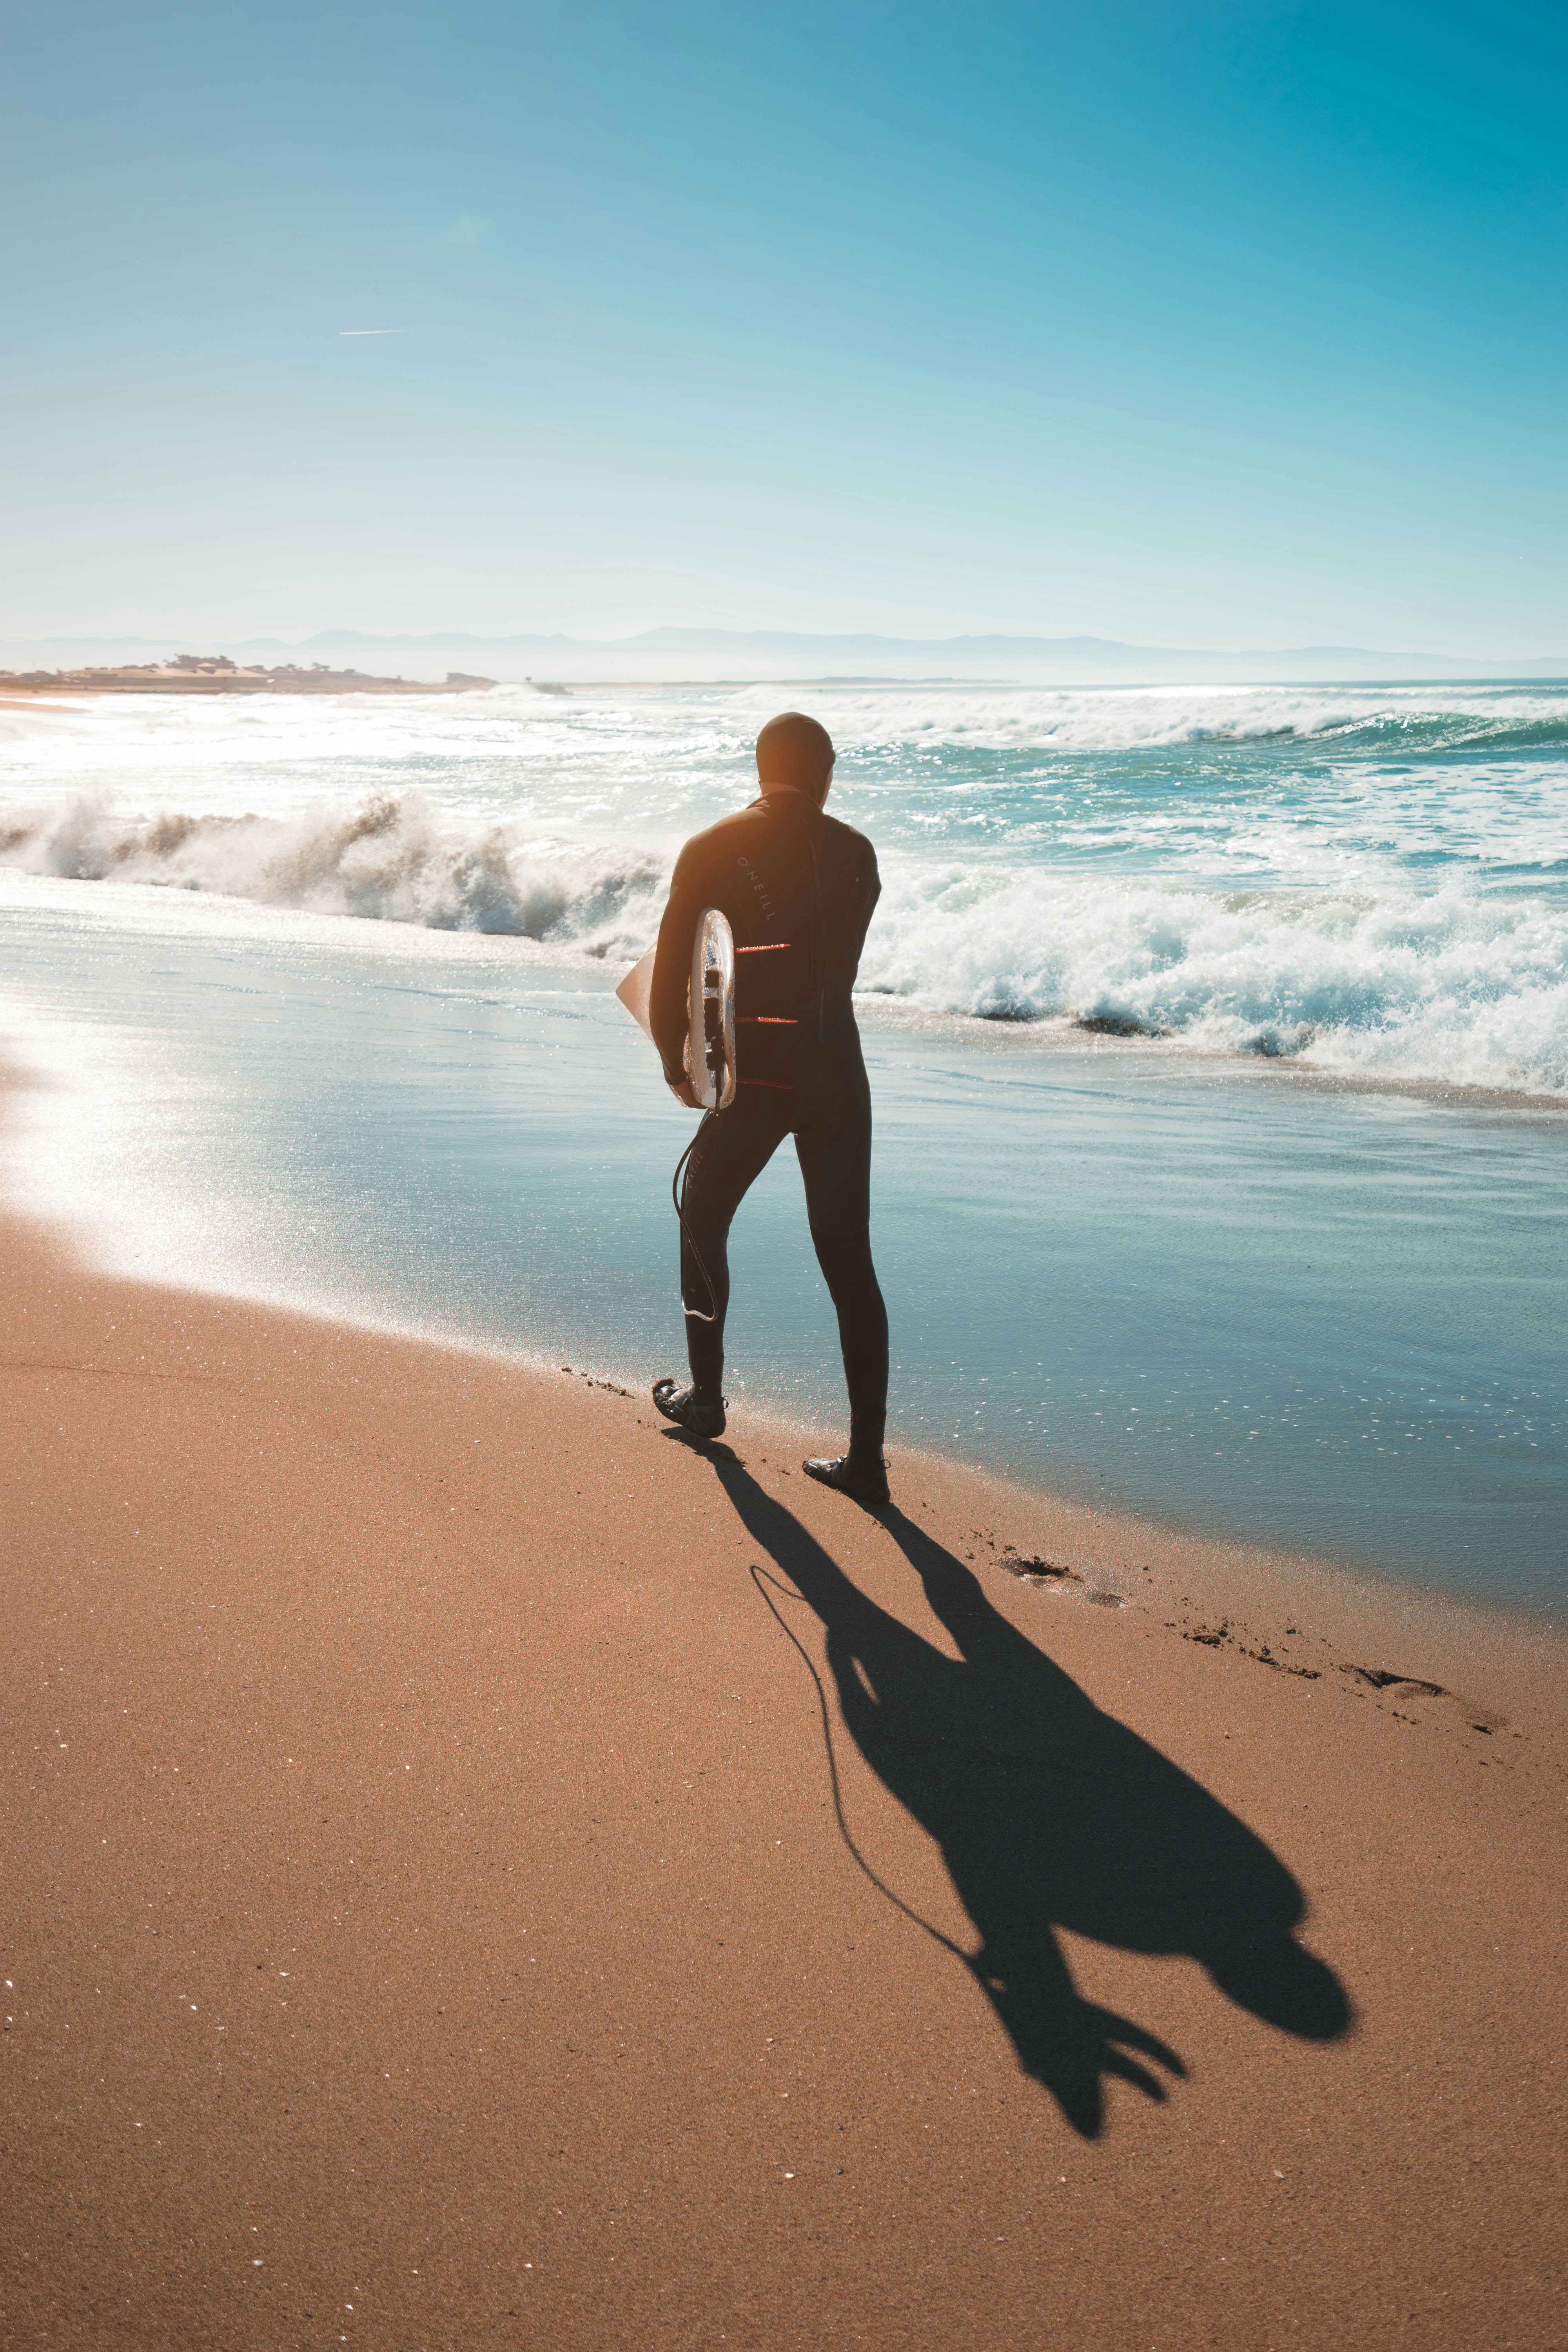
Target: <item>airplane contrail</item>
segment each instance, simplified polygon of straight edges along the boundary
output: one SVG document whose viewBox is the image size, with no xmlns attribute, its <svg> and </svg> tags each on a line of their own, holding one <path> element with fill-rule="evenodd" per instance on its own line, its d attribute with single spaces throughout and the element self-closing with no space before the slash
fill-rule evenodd
<svg viewBox="0 0 1568 2352">
<path fill-rule="evenodd" d="M 407 331 L 403 330 L 345 330 L 338 331 L 342 337 L 355 337 L 396 335 Z"/>
</svg>

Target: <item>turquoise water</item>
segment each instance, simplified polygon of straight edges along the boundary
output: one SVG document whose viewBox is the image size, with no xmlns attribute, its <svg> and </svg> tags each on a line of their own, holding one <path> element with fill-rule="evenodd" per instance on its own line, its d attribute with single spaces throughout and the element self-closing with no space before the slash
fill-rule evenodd
<svg viewBox="0 0 1568 2352">
<path fill-rule="evenodd" d="M 888 887 L 867 950 L 865 1025 L 878 1109 L 875 1234 L 894 1324 L 894 1444 L 934 1444 L 1038 1483 L 1539 1610 L 1563 1602 L 1567 919 L 1562 832 L 1568 693 L 1487 688 L 1099 692 L 839 687 L 809 695 L 842 743 L 836 803 L 879 840 Z M 11 1040 L 57 1078 L 11 1160 L 13 1179 L 37 1204 L 90 1219 L 114 1262 L 474 1337 L 643 1382 L 674 1367 L 679 1341 L 668 1174 L 689 1129 L 609 992 L 652 931 L 673 846 L 745 790 L 744 744 L 774 689 L 582 695 L 563 710 L 512 692 L 458 705 L 95 709 L 14 730 L 0 802 L 0 1001 Z M 786 1151 L 737 1225 L 731 1396 L 789 1407 L 832 1433 L 840 1412 L 832 1332 Z"/>
<path fill-rule="evenodd" d="M 863 967 L 864 987 L 925 1008 L 1012 1020 L 1110 1023 L 1184 1052 L 1305 1056 L 1320 1070 L 1568 1095 L 1568 686 L 1093 689 L 824 684 L 800 689 L 840 744 L 834 807 L 877 839 L 887 885 Z M 750 793 L 750 740 L 782 693 L 770 687 L 532 694 L 523 688 L 438 702 L 114 703 L 0 719 L 0 859 L 37 875 L 120 877 L 288 906 L 543 940 L 615 963 L 632 961 L 649 939 L 679 839 Z"/>
</svg>

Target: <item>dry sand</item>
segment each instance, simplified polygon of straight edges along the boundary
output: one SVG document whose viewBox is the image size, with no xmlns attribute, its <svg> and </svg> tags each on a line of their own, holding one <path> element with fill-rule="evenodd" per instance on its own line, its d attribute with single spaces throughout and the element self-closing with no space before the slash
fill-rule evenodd
<svg viewBox="0 0 1568 2352">
<path fill-rule="evenodd" d="M 896 1511 L 873 1517 L 808 1485 L 773 1428 L 701 1453 L 659 1426 L 647 1403 L 583 1380 L 88 1273 L 52 1239 L 5 1228 L 4 2344 L 472 2352 L 489 2347 L 1544 2347 L 1564 2344 L 1563 1651 L 1550 1636 L 1055 1505 L 922 1459 L 895 1461 Z M 1004 1547 L 1077 1567 L 1082 1582 L 1029 1584 L 1004 1564 Z"/>
</svg>

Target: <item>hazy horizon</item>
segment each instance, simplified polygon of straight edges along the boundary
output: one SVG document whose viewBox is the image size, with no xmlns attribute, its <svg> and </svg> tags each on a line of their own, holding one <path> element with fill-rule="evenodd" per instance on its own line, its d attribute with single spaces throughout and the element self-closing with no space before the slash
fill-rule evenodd
<svg viewBox="0 0 1568 2352">
<path fill-rule="evenodd" d="M 578 636 L 563 631 L 484 635 L 471 631 L 371 632 L 337 626 L 298 640 L 267 634 L 243 638 L 200 631 L 151 635 L 131 633 L 9 640 L 0 636 L 0 669 L 68 669 L 166 659 L 179 654 L 219 656 L 266 666 L 304 657 L 341 668 L 420 664 L 438 677 L 444 662 L 481 661 L 499 683 L 516 683 L 531 677 L 528 661 L 571 683 L 605 683 L 619 676 L 639 683 L 826 682 L 848 673 L 826 665 L 880 663 L 889 684 L 923 679 L 1048 685 L 1447 682 L 1568 677 L 1568 656 L 1469 657 L 1415 649 L 1326 646 L 1242 649 L 1140 646 L 1085 634 L 1052 639 L 1000 632 L 924 639 L 872 633 L 740 630 L 668 625 L 619 638 Z M 878 673 L 858 667 L 852 673 L 873 680 Z"/>
</svg>

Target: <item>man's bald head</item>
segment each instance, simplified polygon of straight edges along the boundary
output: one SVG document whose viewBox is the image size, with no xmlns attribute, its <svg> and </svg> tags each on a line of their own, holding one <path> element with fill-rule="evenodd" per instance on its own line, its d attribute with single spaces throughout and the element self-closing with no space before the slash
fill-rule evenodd
<svg viewBox="0 0 1568 2352">
<path fill-rule="evenodd" d="M 805 714 L 789 710 L 769 720 L 758 736 L 755 748 L 758 779 L 764 789 L 797 789 L 820 805 L 826 801 L 836 755 L 831 739 L 821 724 Z"/>
</svg>

